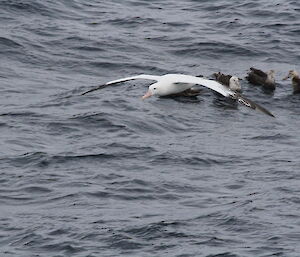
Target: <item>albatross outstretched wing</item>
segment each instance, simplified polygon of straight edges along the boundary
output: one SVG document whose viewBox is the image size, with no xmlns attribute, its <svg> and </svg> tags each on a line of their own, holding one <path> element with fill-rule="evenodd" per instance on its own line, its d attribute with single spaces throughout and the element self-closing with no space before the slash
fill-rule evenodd
<svg viewBox="0 0 300 257">
<path fill-rule="evenodd" d="M 260 105 L 256 103 L 251 100 L 246 98 L 240 94 L 233 91 L 232 90 L 216 81 L 188 75 L 178 74 L 169 74 L 164 76 L 165 77 L 170 81 L 173 81 L 173 83 L 183 83 L 198 84 L 204 86 L 213 90 L 217 92 L 226 97 L 228 97 L 236 100 L 240 103 L 252 109 L 260 111 L 270 116 L 275 117 L 272 113 Z"/>
<path fill-rule="evenodd" d="M 88 94 L 89 93 L 106 87 L 110 85 L 116 84 L 127 81 L 131 80 L 140 79 L 144 79 L 158 81 L 161 76 L 149 75 L 143 74 L 141 75 L 133 76 L 119 79 L 111 81 L 101 85 L 95 87 L 81 94 L 82 95 Z"/>
</svg>

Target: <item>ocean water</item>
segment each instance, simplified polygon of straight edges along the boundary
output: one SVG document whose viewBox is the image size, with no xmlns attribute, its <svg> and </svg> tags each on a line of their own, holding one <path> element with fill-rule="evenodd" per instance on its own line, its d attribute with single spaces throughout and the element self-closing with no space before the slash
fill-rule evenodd
<svg viewBox="0 0 300 257">
<path fill-rule="evenodd" d="M 300 71 L 300 14 L 300 1 L 286 0 L 263 1 L 195 0 L 126 0 L 102 1 L 0 0 L 0 7 L 0 152 L 0 257 L 66 256 L 190 257 L 194 256 L 217 257 L 271 256 L 294 257 L 300 256 L 300 184 L 299 180 L 300 154 L 300 95 L 293 95 L 290 81 L 281 80 L 291 68 Z M 243 94 L 271 111 L 276 119 L 228 101 L 206 89 L 197 98 L 152 98 L 142 101 L 141 97 L 147 90 L 150 81 L 138 80 L 112 86 L 81 97 L 81 93 L 107 81 L 132 75 L 178 73 L 209 76 L 217 70 L 244 78 L 252 65 L 263 70 L 275 69 L 277 86 L 275 93 L 268 93 L 242 79 Z"/>
</svg>

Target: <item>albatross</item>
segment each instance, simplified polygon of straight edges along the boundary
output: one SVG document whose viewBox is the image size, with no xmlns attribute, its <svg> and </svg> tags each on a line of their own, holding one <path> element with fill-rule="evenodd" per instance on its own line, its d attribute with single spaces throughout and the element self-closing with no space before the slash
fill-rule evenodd
<svg viewBox="0 0 300 257">
<path fill-rule="evenodd" d="M 112 85 L 120 83 L 131 80 L 142 79 L 156 81 L 156 82 L 150 85 L 148 90 L 142 98 L 143 100 L 152 96 L 168 96 L 181 93 L 191 89 L 195 85 L 201 85 L 211 89 L 226 97 L 237 100 L 240 103 L 248 107 L 262 112 L 270 116 L 274 117 L 274 115 L 263 107 L 248 99 L 238 93 L 223 85 L 216 81 L 194 76 L 181 74 L 168 74 L 160 76 L 152 75 L 140 74 L 142 75 L 133 76 L 110 81 L 104 84 L 82 93 L 84 95 L 89 93 L 106 87 Z"/>
</svg>

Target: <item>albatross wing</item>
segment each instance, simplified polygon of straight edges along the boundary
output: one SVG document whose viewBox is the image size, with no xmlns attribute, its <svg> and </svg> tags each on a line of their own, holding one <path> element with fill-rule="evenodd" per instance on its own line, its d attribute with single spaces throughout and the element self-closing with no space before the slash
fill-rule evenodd
<svg viewBox="0 0 300 257">
<path fill-rule="evenodd" d="M 152 80 L 157 81 L 159 80 L 161 76 L 150 75 L 143 74 L 139 75 L 130 77 L 123 78 L 111 81 L 106 83 L 106 85 L 109 85 L 118 83 L 127 81 L 131 80 L 140 79 Z"/>
<path fill-rule="evenodd" d="M 240 103 L 252 109 L 260 111 L 270 116 L 275 117 L 273 114 L 263 107 L 249 99 L 248 99 L 240 94 L 235 92 L 231 90 L 227 87 L 223 85 L 216 81 L 206 79 L 192 76 L 188 75 L 174 74 L 165 75 L 165 76 L 169 76 L 169 80 L 175 81 L 172 83 L 185 83 L 198 84 L 204 86 L 213 90 L 223 95 L 223 96 L 231 98 L 236 100 Z"/>
<path fill-rule="evenodd" d="M 240 94 L 236 93 L 236 98 L 238 102 L 248 107 L 261 112 L 266 114 L 272 117 L 275 117 L 272 113 L 260 105 L 249 99 L 245 97 Z"/>
<path fill-rule="evenodd" d="M 110 85 L 116 84 L 127 81 L 131 80 L 140 79 L 144 79 L 158 81 L 161 76 L 150 75 L 142 74 L 141 75 L 133 76 L 119 79 L 107 82 L 107 83 L 97 86 L 96 87 L 85 92 L 80 95 L 84 95 L 89 93 L 106 87 Z"/>
</svg>

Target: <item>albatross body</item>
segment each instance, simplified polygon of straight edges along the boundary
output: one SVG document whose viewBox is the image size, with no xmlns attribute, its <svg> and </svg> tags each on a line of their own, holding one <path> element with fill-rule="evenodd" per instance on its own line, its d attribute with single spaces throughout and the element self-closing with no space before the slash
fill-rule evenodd
<svg viewBox="0 0 300 257">
<path fill-rule="evenodd" d="M 141 99 L 145 99 L 152 96 L 159 96 L 157 97 L 176 95 L 191 89 L 195 85 L 201 85 L 211 89 L 226 97 L 230 98 L 235 99 L 240 103 L 244 105 L 253 109 L 258 110 L 270 116 L 274 117 L 275 116 L 263 107 L 244 97 L 240 94 L 223 85 L 216 81 L 193 76 L 189 75 L 179 74 L 168 74 L 160 76 L 142 74 L 135 76 L 123 78 L 111 81 L 85 92 L 81 95 L 84 95 L 93 91 L 112 85 L 120 83 L 131 80 L 140 79 L 152 80 L 156 82 L 149 86 L 147 93 Z"/>
</svg>

